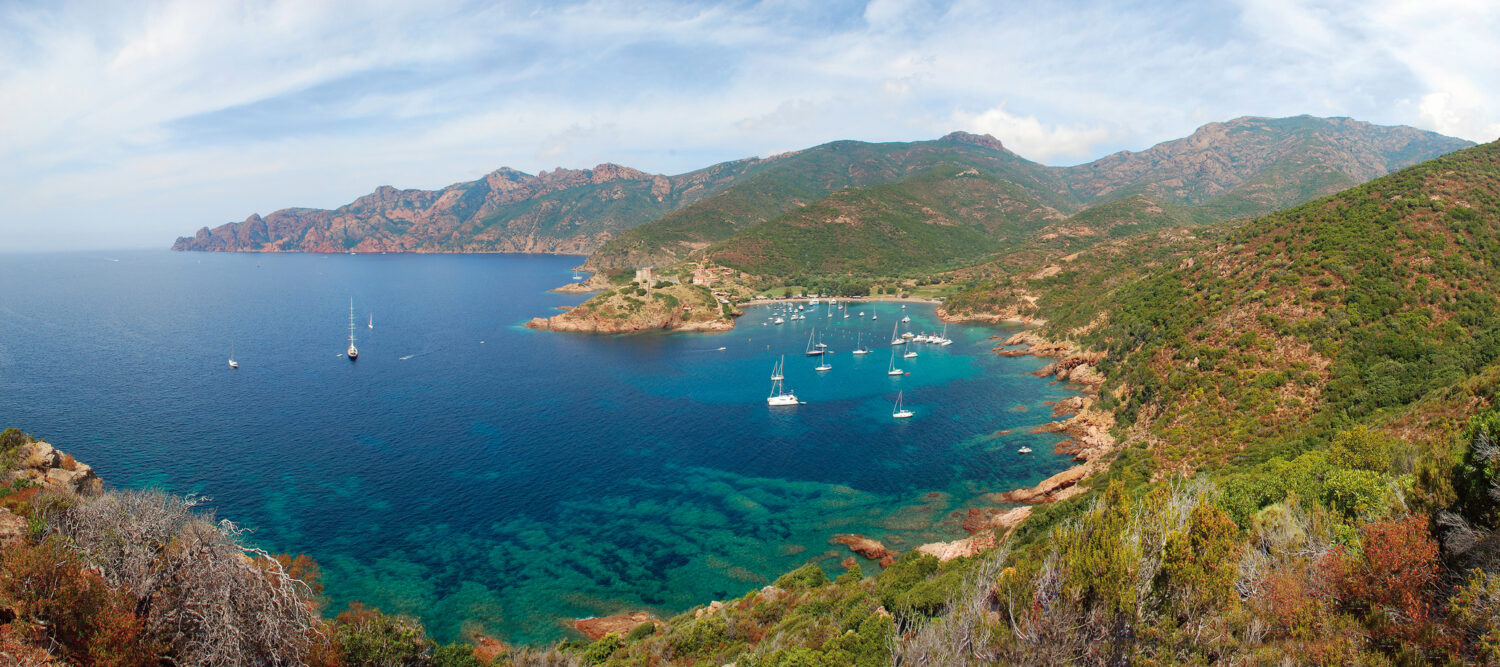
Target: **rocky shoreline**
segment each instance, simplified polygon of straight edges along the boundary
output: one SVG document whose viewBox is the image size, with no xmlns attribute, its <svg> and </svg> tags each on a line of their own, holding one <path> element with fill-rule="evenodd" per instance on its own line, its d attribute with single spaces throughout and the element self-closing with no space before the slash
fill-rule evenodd
<svg viewBox="0 0 1500 667">
<path fill-rule="evenodd" d="M 621 333 L 637 333 L 651 331 L 702 332 L 720 332 L 729 331 L 734 328 L 734 320 L 683 321 L 670 318 L 635 320 L 608 320 L 593 318 L 571 318 L 565 313 L 549 318 L 536 317 L 527 322 L 526 326 L 533 329 L 568 332 L 616 334 Z"/>
<path fill-rule="evenodd" d="M 1118 442 L 1110 432 L 1116 424 L 1113 413 L 1095 408 L 1104 378 L 1096 367 L 1105 356 L 1101 353 L 1081 350 L 1074 343 L 1047 340 L 1033 331 L 1024 331 L 1011 336 L 995 347 L 995 352 L 1002 356 L 1034 356 L 1052 358 L 1058 360 L 1033 373 L 1040 377 L 1053 377 L 1078 389 L 1083 394 L 1057 402 L 1053 407 L 1053 416 L 1072 414 L 1071 418 L 1042 426 L 1037 431 L 1067 434 L 1068 438 L 1057 444 L 1058 452 L 1072 455 L 1079 464 L 1055 475 L 1030 488 L 1018 489 L 997 495 L 997 501 L 1012 503 L 1037 504 L 1056 502 L 1075 496 L 1087 490 L 1081 483 L 1094 473 L 1107 468 L 1106 456 L 1118 449 Z"/>
</svg>

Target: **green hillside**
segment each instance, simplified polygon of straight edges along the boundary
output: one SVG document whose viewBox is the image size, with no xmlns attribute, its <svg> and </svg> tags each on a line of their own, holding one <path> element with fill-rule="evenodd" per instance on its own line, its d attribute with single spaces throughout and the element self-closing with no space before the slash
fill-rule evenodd
<svg viewBox="0 0 1500 667">
<path fill-rule="evenodd" d="M 1208 223 L 1268 213 L 1342 190 L 1420 160 L 1460 148 L 1467 142 L 1407 127 L 1382 127 L 1345 119 L 1304 117 L 1242 119 L 1206 125 L 1189 137 L 1160 144 L 1140 153 L 1122 152 L 1073 168 L 1044 167 L 1018 158 L 990 138 L 957 133 L 938 141 L 897 144 L 838 142 L 770 161 L 774 164 L 708 198 L 618 235 L 588 259 L 588 266 L 599 268 L 672 264 L 700 252 L 715 260 L 771 279 L 802 275 L 886 275 L 956 268 L 995 252 L 1016 252 L 1025 261 L 1065 249 L 1078 250 L 1100 241 L 1173 225 Z M 899 187 L 884 187 L 928 173 L 955 176 L 970 170 L 1011 183 L 998 198 L 1030 202 L 1055 217 L 1076 216 L 1046 227 L 1022 225 L 1002 206 L 955 211 L 935 197 L 914 192 L 915 182 Z M 914 220 L 913 202 L 943 212 L 917 215 L 970 223 L 933 226 L 916 235 L 909 225 L 896 236 L 895 219 Z M 927 177 L 919 187 L 961 193 L 967 185 L 944 186 Z M 976 226 L 998 230 L 986 240 L 972 234 Z M 884 252 L 899 239 L 906 241 L 900 252 Z M 840 192 L 851 188 L 869 189 L 863 196 Z"/>
<path fill-rule="evenodd" d="M 940 167 L 891 184 L 843 190 L 804 207 L 756 225 L 703 251 L 704 256 L 720 264 L 761 276 L 824 274 L 867 276 L 939 271 L 982 260 L 986 254 L 1020 241 L 1060 214 L 1012 182 L 968 168 Z"/>
<path fill-rule="evenodd" d="M 770 160 L 771 165 L 720 193 L 620 234 L 591 255 L 586 266 L 597 269 L 644 265 L 664 266 L 685 258 L 688 254 L 753 226 L 812 203 L 842 189 L 891 183 L 940 167 L 955 167 L 951 174 L 967 169 L 1006 179 L 1031 191 L 1032 197 L 1062 211 L 1076 210 L 1077 206 L 1058 177 L 1047 168 L 1011 154 L 992 139 L 957 133 L 936 141 L 876 144 L 851 141 L 835 142 Z"/>
</svg>

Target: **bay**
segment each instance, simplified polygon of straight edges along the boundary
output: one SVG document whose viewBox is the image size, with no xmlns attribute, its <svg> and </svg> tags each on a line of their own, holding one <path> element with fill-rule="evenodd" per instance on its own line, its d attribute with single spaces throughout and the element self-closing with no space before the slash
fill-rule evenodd
<svg viewBox="0 0 1500 667">
<path fill-rule="evenodd" d="M 1031 375 L 1042 359 L 997 357 L 990 349 L 1009 328 L 950 324 L 951 346 L 916 345 L 919 357 L 895 362 L 911 374 L 889 378 L 891 326 L 908 314 L 914 332 L 941 330 L 931 306 L 855 302 L 828 318 L 826 305 L 781 326 L 765 324 L 771 306 L 750 307 L 734 331 L 718 334 L 577 335 L 529 330 L 522 323 L 584 300 L 546 291 L 568 281 L 579 257 L 515 255 L 256 255 L 123 251 L 116 253 L 0 254 L 0 425 L 25 429 L 92 465 L 111 486 L 207 495 L 211 509 L 251 530 L 251 539 L 269 550 L 307 553 L 320 562 L 333 612 L 352 600 L 418 617 L 443 641 L 479 631 L 517 642 L 544 642 L 568 635 L 568 619 L 645 608 L 666 615 L 763 586 L 785 571 L 815 560 L 835 575 L 848 551 L 827 541 L 836 533 L 868 534 L 897 549 L 965 536 L 954 515 L 986 494 L 1032 484 L 1070 465 L 1053 447 L 1060 436 L 1029 432 L 1051 419 L 1048 404 L 1072 393 Z M 787 383 L 808 404 L 772 410 L 765 405 L 772 365 L 785 353 Z M 803 353 L 814 326 L 834 351 L 828 373 Z M 344 359 L 351 297 L 356 311 L 359 360 Z M 894 421 L 889 411 L 899 389 L 914 418 Z M 858 336 L 874 352 L 851 356 Z M 240 370 L 227 367 L 231 342 Z"/>
</svg>

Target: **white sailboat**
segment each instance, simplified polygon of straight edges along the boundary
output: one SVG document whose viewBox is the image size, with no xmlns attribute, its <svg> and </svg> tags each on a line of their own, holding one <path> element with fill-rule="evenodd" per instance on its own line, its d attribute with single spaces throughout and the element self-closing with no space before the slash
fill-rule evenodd
<svg viewBox="0 0 1500 667">
<path fill-rule="evenodd" d="M 234 344 L 232 341 L 231 346 L 231 353 L 228 359 L 228 366 L 232 369 L 239 369 L 239 364 L 234 358 Z"/>
<path fill-rule="evenodd" d="M 784 380 L 784 354 L 773 369 L 773 372 L 770 379 L 774 382 L 778 382 Z"/>
<path fill-rule="evenodd" d="M 858 355 L 862 355 L 867 354 L 871 351 L 862 346 L 862 334 L 857 334 L 857 343 L 856 347 L 851 354 Z"/>
<path fill-rule="evenodd" d="M 903 355 L 903 358 L 914 358 L 918 356 L 918 353 L 909 345 Z"/>
<path fill-rule="evenodd" d="M 373 329 L 373 313 L 371 313 L 369 317 L 368 327 L 369 329 Z"/>
<path fill-rule="evenodd" d="M 352 361 L 357 359 L 358 355 L 358 351 L 355 345 L 354 326 L 354 312 L 352 299 L 351 297 L 350 304 L 349 335 L 349 346 L 346 352 L 347 357 Z"/>
<path fill-rule="evenodd" d="M 903 338 L 897 335 L 897 329 L 900 325 L 894 325 L 893 330 L 891 344 L 894 345 L 901 345 L 906 342 Z"/>
<path fill-rule="evenodd" d="M 946 334 L 947 324 L 945 323 L 942 335 L 935 341 L 933 341 L 943 346 L 951 345 L 953 342 L 951 339 L 947 338 Z"/>
<path fill-rule="evenodd" d="M 819 356 L 824 354 L 824 349 L 820 347 L 816 347 L 814 343 L 815 328 L 810 334 L 808 344 L 806 350 L 806 356 Z"/>
<path fill-rule="evenodd" d="M 901 320 L 901 322 L 905 323 L 909 323 L 911 321 L 909 316 L 904 316 Z"/>
<path fill-rule="evenodd" d="M 832 368 L 831 363 L 826 355 L 822 360 L 819 366 L 815 367 L 815 370 L 821 372 L 826 371 L 830 371 Z"/>
<path fill-rule="evenodd" d="M 909 418 L 913 416 L 913 412 L 902 407 L 902 393 L 898 391 L 898 397 L 893 408 L 892 417 L 898 419 Z"/>
<path fill-rule="evenodd" d="M 899 376 L 904 374 L 904 371 L 895 367 L 894 363 L 895 355 L 895 351 L 893 348 L 892 352 L 890 366 L 888 372 L 888 376 Z"/>
<path fill-rule="evenodd" d="M 774 380 L 772 387 L 771 392 L 767 399 L 767 404 L 772 407 L 783 406 L 794 406 L 800 403 L 796 395 L 788 389 L 784 389 L 782 380 Z"/>
</svg>

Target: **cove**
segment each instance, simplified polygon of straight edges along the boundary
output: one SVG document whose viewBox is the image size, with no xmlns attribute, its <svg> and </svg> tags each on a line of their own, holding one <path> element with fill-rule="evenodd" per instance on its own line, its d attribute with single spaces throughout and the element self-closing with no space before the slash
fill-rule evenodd
<svg viewBox="0 0 1500 667">
<path fill-rule="evenodd" d="M 308 553 L 321 563 L 332 611 L 356 599 L 389 612 L 418 615 L 440 641 L 477 630 L 515 642 L 546 642 L 567 635 L 567 619 L 643 608 L 666 616 L 712 600 L 738 596 L 810 560 L 835 573 L 848 551 L 827 541 L 835 533 L 864 533 L 898 549 L 965 536 L 952 515 L 985 494 L 1030 485 L 1070 465 L 1052 449 L 1061 436 L 1029 432 L 1052 419 L 1047 403 L 1073 394 L 1031 374 L 1044 360 L 995 356 L 993 339 L 1013 329 L 950 324 L 951 346 L 917 345 L 918 358 L 896 360 L 910 375 L 888 377 L 891 326 L 908 314 L 913 332 L 942 330 L 930 306 L 856 302 L 829 318 L 821 305 L 804 320 L 763 326 L 771 306 L 750 306 L 734 331 L 718 334 L 580 335 L 528 330 L 521 323 L 583 299 L 545 291 L 568 281 L 578 257 L 514 255 L 257 255 L 133 252 L 3 255 L 0 265 L 0 417 L 90 462 L 109 485 L 205 495 L 219 515 L 254 531 L 251 539 L 271 550 Z M 765 405 L 773 363 L 784 353 L 788 385 L 808 404 L 774 411 Z M 834 352 L 827 373 L 803 353 L 813 326 Z M 359 360 L 346 360 L 349 298 L 355 301 Z M 898 389 L 915 417 L 898 422 L 889 415 Z M 241 369 L 226 367 L 231 343 Z M 873 352 L 851 356 L 858 339 Z"/>
</svg>

